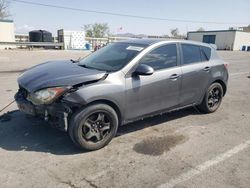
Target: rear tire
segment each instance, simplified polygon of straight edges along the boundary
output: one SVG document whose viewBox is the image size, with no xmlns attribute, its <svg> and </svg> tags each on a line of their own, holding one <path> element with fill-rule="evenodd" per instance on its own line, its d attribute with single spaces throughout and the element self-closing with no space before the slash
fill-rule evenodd
<svg viewBox="0 0 250 188">
<path fill-rule="evenodd" d="M 203 100 L 201 104 L 197 106 L 200 111 L 204 113 L 211 113 L 216 111 L 219 107 L 222 101 L 223 95 L 223 90 L 222 85 L 216 82 L 216 83 L 211 84 L 207 91 L 206 92 L 204 96 Z"/>
<path fill-rule="evenodd" d="M 69 126 L 69 134 L 72 140 L 76 146 L 82 149 L 89 150 L 96 150 L 101 148 L 107 145 L 112 139 L 116 134 L 118 127 L 119 122 L 117 114 L 113 108 L 108 105 L 104 104 L 95 104 L 88 106 L 80 111 L 76 112 L 71 118 Z"/>
</svg>

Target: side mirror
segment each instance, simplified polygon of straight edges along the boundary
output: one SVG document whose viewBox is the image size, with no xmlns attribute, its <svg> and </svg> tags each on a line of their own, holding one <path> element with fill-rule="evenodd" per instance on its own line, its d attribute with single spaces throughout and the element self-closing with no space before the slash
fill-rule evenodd
<svg viewBox="0 0 250 188">
<path fill-rule="evenodd" d="M 136 69 L 133 74 L 135 76 L 142 75 L 146 76 L 148 75 L 152 75 L 154 71 L 154 69 L 152 67 L 145 64 L 139 64 L 139 65 Z"/>
</svg>

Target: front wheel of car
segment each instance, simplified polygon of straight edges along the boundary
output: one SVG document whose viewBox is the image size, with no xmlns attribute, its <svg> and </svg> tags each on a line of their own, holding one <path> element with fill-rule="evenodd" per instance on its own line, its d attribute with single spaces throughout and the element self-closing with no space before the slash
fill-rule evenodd
<svg viewBox="0 0 250 188">
<path fill-rule="evenodd" d="M 198 107 L 199 110 L 205 113 L 211 113 L 216 111 L 219 107 L 222 101 L 223 95 L 223 89 L 220 83 L 214 83 L 210 85 L 210 86 L 206 92 L 202 102 Z"/>
<path fill-rule="evenodd" d="M 71 138 L 76 145 L 82 149 L 89 150 L 96 150 L 101 148 L 107 145 L 112 139 L 116 134 L 118 127 L 119 122 L 117 114 L 113 108 L 108 105 L 104 104 L 95 104 L 88 106 L 82 110 L 77 112 L 72 116 L 69 127 L 69 134 Z"/>
</svg>

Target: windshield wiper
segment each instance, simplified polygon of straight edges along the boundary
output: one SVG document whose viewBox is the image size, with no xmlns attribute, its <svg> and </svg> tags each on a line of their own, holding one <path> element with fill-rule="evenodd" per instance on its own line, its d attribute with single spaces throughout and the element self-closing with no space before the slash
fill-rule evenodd
<svg viewBox="0 0 250 188">
<path fill-rule="evenodd" d="M 101 69 L 94 67 L 88 66 L 85 64 L 77 64 L 80 66 L 85 68 L 98 70 L 101 71 L 111 72 L 111 71 L 103 69 Z"/>
<path fill-rule="evenodd" d="M 77 64 L 80 66 L 86 68 L 93 68 L 91 67 L 90 67 L 84 64 Z"/>
<path fill-rule="evenodd" d="M 79 63 L 82 58 L 80 56 L 77 60 L 71 59 L 69 60 L 73 63 Z"/>
<path fill-rule="evenodd" d="M 80 61 L 71 59 L 69 60 L 73 63 L 76 63 Z"/>
<path fill-rule="evenodd" d="M 96 68 L 88 66 L 85 64 L 78 64 L 79 66 L 90 69 L 94 69 L 99 70 Z"/>
</svg>

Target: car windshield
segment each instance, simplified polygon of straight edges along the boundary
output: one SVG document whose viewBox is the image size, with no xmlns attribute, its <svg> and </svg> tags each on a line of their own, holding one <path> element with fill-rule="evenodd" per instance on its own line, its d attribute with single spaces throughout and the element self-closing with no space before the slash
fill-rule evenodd
<svg viewBox="0 0 250 188">
<path fill-rule="evenodd" d="M 106 46 L 98 50 L 80 61 L 78 65 L 88 68 L 96 69 L 111 72 L 119 70 L 129 63 L 131 60 L 145 48 L 145 45 L 137 44 L 122 43 L 117 42 L 119 43 L 113 43 Z"/>
</svg>

